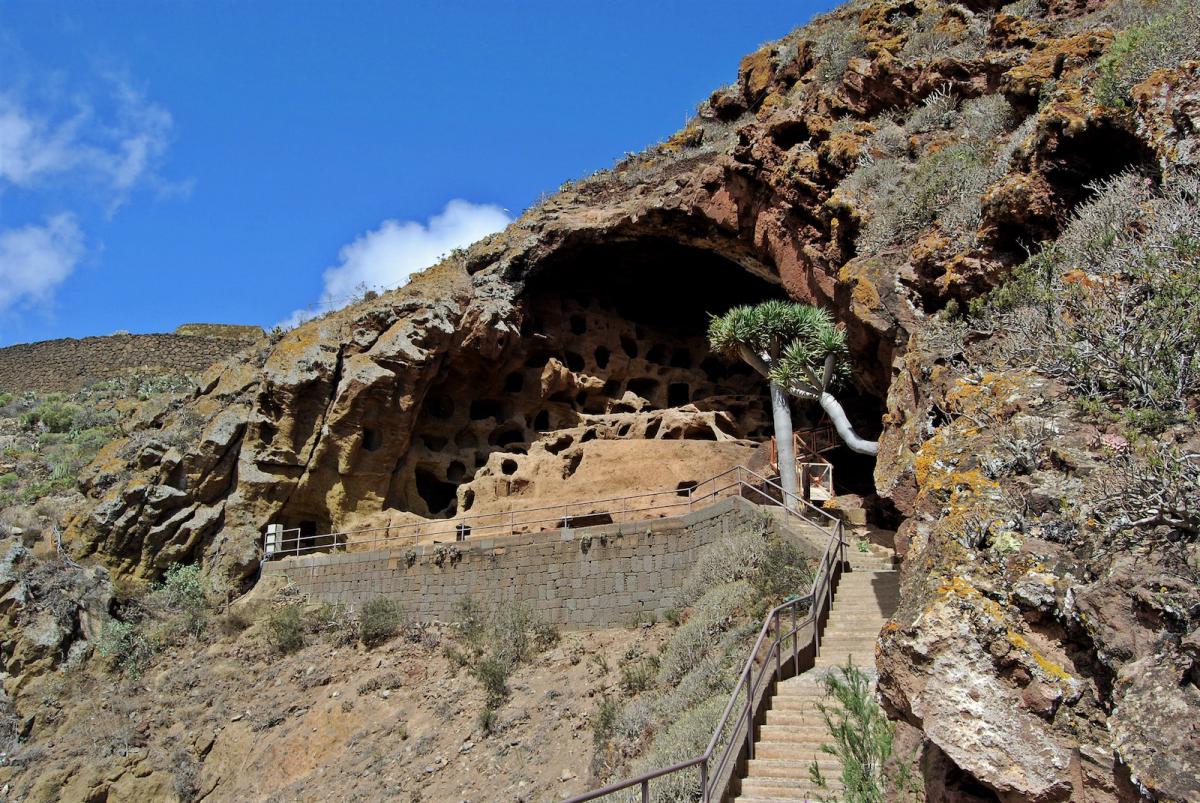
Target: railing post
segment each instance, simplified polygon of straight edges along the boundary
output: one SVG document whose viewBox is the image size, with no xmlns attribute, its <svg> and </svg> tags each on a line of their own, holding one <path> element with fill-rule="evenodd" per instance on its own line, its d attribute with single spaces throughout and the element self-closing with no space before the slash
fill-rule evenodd
<svg viewBox="0 0 1200 803">
<path fill-rule="evenodd" d="M 702 803 L 709 803 L 710 797 L 708 779 L 708 759 L 706 758 L 701 761 L 700 767 Z"/>
<path fill-rule="evenodd" d="M 747 752 L 747 759 L 751 761 L 754 757 L 754 738 L 752 698 L 752 686 L 751 679 L 753 672 L 752 666 L 746 674 L 745 690 L 746 702 Z"/>
<path fill-rule="evenodd" d="M 776 609 L 773 614 L 775 631 L 775 647 L 776 659 L 775 680 L 779 681 L 781 677 L 781 655 L 783 647 L 783 642 L 780 627 L 780 619 L 778 609 Z"/>
<path fill-rule="evenodd" d="M 793 656 L 793 670 L 795 674 L 799 674 L 798 661 L 798 601 L 793 601 L 791 605 L 792 607 L 792 634 Z"/>
<path fill-rule="evenodd" d="M 641 799 L 642 803 L 649 803 L 650 799 L 649 794 L 649 780 L 643 780 L 641 784 Z"/>
</svg>

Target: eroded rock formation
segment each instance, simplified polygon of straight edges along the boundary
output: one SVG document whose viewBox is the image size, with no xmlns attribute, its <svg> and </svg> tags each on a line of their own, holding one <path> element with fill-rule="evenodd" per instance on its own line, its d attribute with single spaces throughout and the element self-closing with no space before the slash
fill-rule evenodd
<svg viewBox="0 0 1200 803">
<path fill-rule="evenodd" d="M 859 378 L 849 408 L 861 433 L 881 436 L 874 485 L 907 520 L 898 545 L 906 554 L 904 604 L 882 642 L 880 688 L 890 713 L 905 724 L 930 800 L 1062 800 L 1195 799 L 1197 698 L 1196 589 L 1178 589 L 1178 601 L 1162 602 L 1173 581 L 1155 564 L 1095 563 L 1050 536 L 1027 536 L 1014 555 L 967 549 L 955 534 L 996 495 L 974 467 L 993 433 L 962 418 L 962 352 L 923 340 L 933 321 L 994 285 L 1038 243 L 1056 237 L 1093 182 L 1135 167 L 1154 182 L 1194 163 L 1197 147 L 1196 63 L 1159 71 L 1134 88 L 1132 108 L 1100 107 L 1085 88 L 1113 38 L 1109 3 L 1050 3 L 1033 14 L 984 2 L 966 3 L 856 2 L 745 58 L 735 84 L 714 94 L 683 132 L 610 170 L 566 187 L 501 233 L 415 278 L 406 288 L 313 321 L 283 336 L 257 364 L 231 360 L 209 372 L 190 401 L 104 453 L 82 482 L 96 504 L 72 521 L 70 539 L 80 553 L 100 552 L 121 570 L 154 577 L 175 561 L 200 561 L 215 576 L 243 586 L 255 575 L 262 526 L 275 520 L 316 532 L 394 515 L 447 516 L 498 506 L 549 477 L 570 482 L 591 443 L 676 439 L 750 444 L 766 435 L 762 390 L 752 376 L 706 353 L 705 314 L 774 295 L 826 305 L 846 325 Z M 1074 487 L 1089 450 L 1066 447 L 1022 481 L 1027 502 L 1047 506 Z M 1046 417 L 1056 390 L 1015 376 L 997 397 L 1005 416 Z M 579 497 L 628 488 L 610 474 L 604 489 L 578 488 Z"/>
</svg>

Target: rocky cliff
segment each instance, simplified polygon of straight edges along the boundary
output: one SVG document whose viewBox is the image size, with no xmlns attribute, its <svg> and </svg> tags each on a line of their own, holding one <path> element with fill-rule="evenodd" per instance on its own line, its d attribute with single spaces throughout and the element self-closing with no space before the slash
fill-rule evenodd
<svg viewBox="0 0 1200 803">
<path fill-rule="evenodd" d="M 1081 245 L 1064 234 L 1112 187 L 1147 210 L 1189 200 L 1188 171 L 1199 168 L 1200 86 L 1195 13 L 1188 3 L 1078 2 L 954 3 L 877 0 L 850 4 L 743 59 L 736 83 L 714 93 L 684 129 L 657 146 L 563 189 L 497 235 L 429 270 L 401 289 L 287 332 L 258 363 L 232 359 L 209 370 L 189 403 L 104 451 L 82 482 L 95 504 L 72 520 L 67 537 L 78 556 L 97 552 L 121 571 L 153 578 L 174 562 L 195 561 L 238 588 L 254 581 L 263 525 L 274 521 L 317 533 L 382 518 L 451 517 L 519 502 L 546 475 L 568 482 L 601 440 L 759 440 L 766 434 L 762 387 L 740 367 L 710 356 L 702 342 L 707 316 L 738 302 L 785 296 L 826 306 L 846 325 L 858 379 L 847 403 L 857 428 L 881 439 L 874 486 L 903 519 L 904 601 L 880 647 L 881 692 L 932 800 L 1078 800 L 1197 799 L 1200 751 L 1194 519 L 1108 516 L 1090 484 L 1122 476 L 1118 462 L 1136 464 L 1120 418 L 1097 417 L 1096 404 L 1122 408 L 1109 383 L 1083 383 L 1031 355 L 1038 343 L 1012 346 L 1013 320 L 971 304 L 1038 254 L 1096 254 L 1119 243 L 1143 244 L 1159 218 L 1118 219 Z M 1128 409 L 1174 411 L 1139 430 L 1180 457 L 1184 488 L 1194 439 L 1195 380 L 1177 382 L 1177 404 L 1129 402 Z M 1064 294 L 1114 287 L 1121 274 L 1100 275 L 1081 257 L 1054 274 Z M 1177 215 L 1168 247 L 1194 272 L 1193 231 Z M 580 487 L 580 497 L 631 487 L 616 475 L 606 488 Z M 1022 459 L 983 465 L 1015 443 Z M 1118 538 L 1130 529 L 1157 533 L 1160 540 Z"/>
</svg>

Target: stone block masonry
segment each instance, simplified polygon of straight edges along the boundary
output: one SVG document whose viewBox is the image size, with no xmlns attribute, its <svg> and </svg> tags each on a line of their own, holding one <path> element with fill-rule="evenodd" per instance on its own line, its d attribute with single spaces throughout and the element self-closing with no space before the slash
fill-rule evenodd
<svg viewBox="0 0 1200 803">
<path fill-rule="evenodd" d="M 125 334 L 77 339 L 71 338 L 16 345 L 0 349 L 0 392 L 73 392 L 96 382 L 138 372 L 198 375 L 214 363 L 243 349 L 262 336 L 262 330 L 255 327 L 233 327 L 190 324 L 180 328 L 176 334 Z"/>
<path fill-rule="evenodd" d="M 263 576 L 284 576 L 312 600 L 358 607 L 377 596 L 398 600 L 409 615 L 420 621 L 452 620 L 463 600 L 468 596 L 489 609 L 508 602 L 525 602 L 541 620 L 569 628 L 596 628 L 630 624 L 638 616 L 652 614 L 659 618 L 676 605 L 678 593 L 702 548 L 750 525 L 760 511 L 756 506 L 736 496 L 684 517 L 428 545 L 406 549 L 310 555 L 267 562 Z"/>
</svg>

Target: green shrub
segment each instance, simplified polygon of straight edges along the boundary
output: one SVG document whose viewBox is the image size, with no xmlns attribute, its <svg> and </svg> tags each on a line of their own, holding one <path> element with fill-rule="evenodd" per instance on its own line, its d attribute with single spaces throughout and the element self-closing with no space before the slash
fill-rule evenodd
<svg viewBox="0 0 1200 803">
<path fill-rule="evenodd" d="M 156 651 L 155 646 L 136 623 L 110 619 L 103 625 L 97 648 L 100 655 L 107 659 L 111 668 L 135 678 L 139 677 L 149 664 Z"/>
<path fill-rule="evenodd" d="M 31 430 L 41 426 L 53 433 L 65 433 L 70 431 L 83 411 L 79 406 L 65 402 L 56 397 L 49 397 L 32 410 L 24 414 L 21 419 L 21 424 L 26 430 Z"/>
<path fill-rule="evenodd" d="M 507 680 L 513 666 L 502 659 L 492 656 L 486 656 L 478 659 L 468 670 L 483 686 L 486 697 L 488 710 L 498 708 L 507 698 L 509 691 L 507 684 Z"/>
<path fill-rule="evenodd" d="M 846 71 L 852 58 L 866 56 L 866 41 L 855 18 L 850 18 L 828 20 L 817 33 L 813 45 L 813 52 L 819 62 L 818 75 L 825 84 L 833 84 L 840 82 Z"/>
<path fill-rule="evenodd" d="M 1145 24 L 1132 27 L 1117 34 L 1107 52 L 1097 63 L 1097 77 L 1092 89 L 1097 101 L 1103 105 L 1116 108 L 1126 107 L 1130 104 L 1132 88 L 1158 69 L 1176 67 L 1185 60 L 1200 58 L 1200 6 L 1192 0 L 1176 0 L 1162 4 L 1162 10 Z"/>
<path fill-rule="evenodd" d="M 269 614 L 266 625 L 266 632 L 268 644 L 277 652 L 283 655 L 287 655 L 298 651 L 304 646 L 304 626 L 300 605 L 289 605 L 274 610 Z"/>
<path fill-rule="evenodd" d="M 15 472 L 9 472 L 4 474 L 0 474 L 0 489 L 10 489 L 15 487 L 20 483 L 20 478 Z"/>
<path fill-rule="evenodd" d="M 618 663 L 620 674 L 620 686 L 625 693 L 631 695 L 639 693 L 652 687 L 659 670 L 659 661 L 657 657 L 645 653 L 640 647 L 634 646 L 627 651 Z"/>
<path fill-rule="evenodd" d="M 849 663 L 823 678 L 828 702 L 818 702 L 817 707 L 833 740 L 821 746 L 822 751 L 839 759 L 842 765 L 841 780 L 843 787 L 840 798 L 850 803 L 884 803 L 887 789 L 883 769 L 892 752 L 895 725 L 889 721 L 881 706 L 876 702 L 869 677 L 861 670 Z M 810 775 L 819 786 L 827 788 L 828 784 L 814 759 L 810 767 Z"/>
<path fill-rule="evenodd" d="M 600 745 L 609 741 L 615 732 L 618 718 L 621 712 L 621 705 L 618 700 L 607 695 L 602 695 L 596 711 L 591 720 L 594 744 Z"/>
<path fill-rule="evenodd" d="M 1200 198 L 1200 177 L 1180 176 L 1155 195 L 1144 177 L 1128 173 L 1092 187 L 1096 198 L 1079 208 L 1060 238 L 1020 267 L 1008 283 L 971 308 L 979 322 L 1004 333 L 1000 355 L 1014 364 L 1031 366 L 1062 379 L 1081 397 L 1138 409 L 1132 421 L 1151 429 L 1163 426 L 1169 418 L 1151 417 L 1150 410 L 1183 416 L 1200 390 L 1200 221 L 1194 213 Z"/>
<path fill-rule="evenodd" d="M 206 589 L 206 583 L 202 576 L 199 565 L 187 565 L 175 564 L 168 568 L 162 584 L 153 594 L 161 601 L 166 611 L 176 616 L 181 630 L 193 636 L 199 636 L 202 631 L 210 610 Z"/>
<path fill-rule="evenodd" d="M 376 646 L 394 637 L 399 633 L 403 620 L 402 608 L 396 601 L 385 598 L 375 598 L 364 604 L 359 617 L 359 639 L 368 647 Z"/>
</svg>

